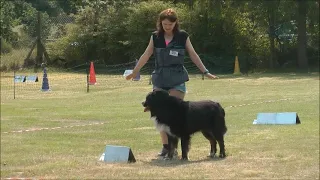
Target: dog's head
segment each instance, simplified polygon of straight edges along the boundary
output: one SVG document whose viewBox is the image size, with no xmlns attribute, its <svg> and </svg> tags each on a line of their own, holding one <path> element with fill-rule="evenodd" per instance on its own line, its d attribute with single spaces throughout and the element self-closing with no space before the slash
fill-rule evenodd
<svg viewBox="0 0 320 180">
<path fill-rule="evenodd" d="M 151 113 L 157 108 L 161 106 L 162 106 L 165 101 L 169 96 L 169 93 L 167 91 L 163 90 L 155 90 L 152 92 L 148 93 L 148 96 L 147 94 L 146 99 L 142 104 L 145 109 L 144 108 L 144 112 L 151 111 Z"/>
</svg>

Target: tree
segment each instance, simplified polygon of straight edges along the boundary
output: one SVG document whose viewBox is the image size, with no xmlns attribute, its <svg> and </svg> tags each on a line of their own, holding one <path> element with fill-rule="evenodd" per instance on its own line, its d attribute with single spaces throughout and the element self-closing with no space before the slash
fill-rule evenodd
<svg viewBox="0 0 320 180">
<path fill-rule="evenodd" d="M 306 30 L 306 24 L 307 6 L 307 2 L 304 0 L 297 0 L 298 6 L 298 13 L 297 17 L 298 25 L 298 65 L 299 67 L 304 69 L 308 67 L 308 60 L 306 54 L 307 43 Z"/>
<path fill-rule="evenodd" d="M 0 14 L 1 12 L 0 20 L 1 24 L 0 29 L 1 33 L 1 37 L 8 41 L 12 41 L 13 37 L 13 33 L 12 31 L 14 15 L 13 11 L 14 7 L 14 6 L 13 2 L 2 0 L 0 0 Z"/>
<path fill-rule="evenodd" d="M 265 1 L 267 8 L 267 16 L 269 28 L 269 32 L 270 50 L 270 57 L 269 66 L 270 68 L 274 68 L 277 64 L 276 65 L 277 59 L 275 45 L 275 34 L 276 20 L 276 16 L 277 8 L 279 5 L 279 0 L 275 1 Z"/>
</svg>

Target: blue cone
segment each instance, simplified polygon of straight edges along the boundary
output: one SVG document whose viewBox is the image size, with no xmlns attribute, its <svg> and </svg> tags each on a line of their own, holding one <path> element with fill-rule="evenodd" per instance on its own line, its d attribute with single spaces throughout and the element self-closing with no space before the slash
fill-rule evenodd
<svg viewBox="0 0 320 180">
<path fill-rule="evenodd" d="M 42 89 L 40 90 L 45 91 L 49 91 L 50 90 L 49 87 L 49 82 L 48 81 L 46 68 L 44 68 L 44 71 L 42 85 Z"/>
</svg>

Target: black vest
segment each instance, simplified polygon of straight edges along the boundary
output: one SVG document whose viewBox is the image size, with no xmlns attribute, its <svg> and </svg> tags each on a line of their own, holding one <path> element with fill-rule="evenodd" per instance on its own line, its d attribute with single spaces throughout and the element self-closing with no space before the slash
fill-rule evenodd
<svg viewBox="0 0 320 180">
<path fill-rule="evenodd" d="M 164 33 L 158 33 L 160 34 L 154 33 L 152 34 L 154 45 L 155 69 L 152 74 L 152 82 L 156 87 L 163 88 L 171 88 L 175 86 L 179 85 L 189 80 L 188 73 L 183 64 L 184 64 L 185 51 L 185 46 L 188 35 L 186 32 L 181 30 L 181 31 L 175 33 L 173 38 L 166 48 Z"/>
</svg>

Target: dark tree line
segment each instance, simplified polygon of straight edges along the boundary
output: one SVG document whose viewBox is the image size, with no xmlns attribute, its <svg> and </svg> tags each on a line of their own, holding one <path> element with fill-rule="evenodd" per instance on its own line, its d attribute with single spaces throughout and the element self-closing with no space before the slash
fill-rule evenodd
<svg viewBox="0 0 320 180">
<path fill-rule="evenodd" d="M 51 64 L 57 66 L 69 66 L 92 60 L 100 61 L 106 64 L 116 64 L 131 61 L 140 56 L 147 44 L 151 34 L 155 29 L 155 24 L 158 13 L 162 10 L 169 7 L 175 8 L 181 21 L 181 27 L 189 32 L 191 39 L 196 50 L 201 56 L 205 62 L 214 64 L 221 63 L 234 58 L 236 55 L 260 67 L 270 68 L 289 67 L 298 67 L 304 69 L 319 65 L 319 1 L 289 0 L 248 0 L 244 1 L 228 0 L 148 0 L 68 0 L 64 1 L 58 0 L 14 0 L 10 1 L 1 0 L 1 51 L 2 56 L 14 49 L 21 48 L 23 38 L 13 30 L 20 25 L 28 38 L 36 37 L 36 14 L 38 10 L 42 13 L 41 35 L 44 39 L 52 39 L 45 44 L 50 50 Z"/>
</svg>

